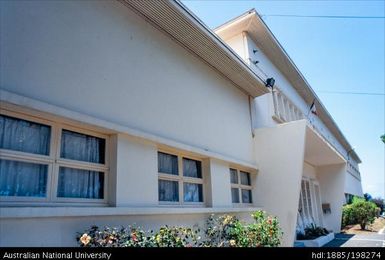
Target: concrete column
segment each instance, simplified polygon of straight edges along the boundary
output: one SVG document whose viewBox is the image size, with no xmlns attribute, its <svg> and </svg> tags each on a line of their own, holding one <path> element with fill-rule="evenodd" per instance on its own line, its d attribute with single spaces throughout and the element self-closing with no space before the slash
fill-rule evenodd
<svg viewBox="0 0 385 260">
<path fill-rule="evenodd" d="M 317 175 L 320 186 L 321 195 L 322 203 L 326 203 L 330 204 L 331 213 L 323 214 L 324 224 L 327 229 L 331 229 L 335 232 L 339 232 L 341 228 L 342 207 L 345 200 L 344 195 L 344 188 L 346 173 L 346 163 L 341 163 L 341 164 L 321 166 L 317 168 Z"/>
<path fill-rule="evenodd" d="M 256 199 L 255 204 L 264 208 L 270 214 L 277 216 L 281 227 L 284 233 L 281 246 L 293 246 L 295 235 L 300 186 L 303 169 L 305 142 L 306 121 L 302 120 L 284 124 L 271 128 L 264 128 L 255 130 L 255 139 L 256 157 L 259 168 L 259 172 L 256 181 Z"/>
<path fill-rule="evenodd" d="M 209 172 L 211 188 L 211 205 L 209 206 L 216 207 L 232 207 L 231 192 L 230 176 L 228 163 L 213 159 L 209 159 L 210 164 L 209 165 Z"/>
<path fill-rule="evenodd" d="M 123 135 L 117 135 L 116 187 L 116 206 L 154 206 L 158 205 L 158 183 L 157 160 L 157 147 L 153 144 Z"/>
</svg>

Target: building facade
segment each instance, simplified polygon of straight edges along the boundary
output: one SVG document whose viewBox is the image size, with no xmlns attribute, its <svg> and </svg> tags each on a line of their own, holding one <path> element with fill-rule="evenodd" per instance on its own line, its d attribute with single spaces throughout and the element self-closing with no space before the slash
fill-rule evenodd
<svg viewBox="0 0 385 260">
<path fill-rule="evenodd" d="M 261 34 L 251 31 L 265 25 L 255 12 L 248 13 L 212 32 L 178 1 L 37 1 L 29 2 L 1 1 L 0 73 L 0 246 L 76 246 L 75 234 L 93 225 L 126 225 L 135 224 L 148 228 L 156 228 L 162 225 L 202 225 L 210 214 L 231 213 L 249 221 L 252 210 L 263 209 L 278 216 L 284 232 L 283 245 L 292 246 L 298 224 L 315 222 L 335 231 L 339 229 L 344 193 L 360 195 L 359 159 L 325 110 L 324 117 L 305 117 L 309 101 L 296 90 L 296 81 L 281 68 L 257 40 Z M 245 17 L 254 23 L 252 30 L 232 27 Z M 265 87 L 266 75 L 277 80 L 273 91 Z M 252 64 L 254 49 L 261 60 L 257 67 Z M 322 205 L 330 207 L 323 213 Z"/>
</svg>

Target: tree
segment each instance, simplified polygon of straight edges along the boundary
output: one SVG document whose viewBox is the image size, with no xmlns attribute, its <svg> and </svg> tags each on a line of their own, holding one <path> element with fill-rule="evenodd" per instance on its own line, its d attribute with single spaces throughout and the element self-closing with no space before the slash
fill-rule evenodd
<svg viewBox="0 0 385 260">
<path fill-rule="evenodd" d="M 371 201 L 372 197 L 369 193 L 365 193 L 364 195 L 364 199 L 367 201 Z"/>
<path fill-rule="evenodd" d="M 353 200 L 352 204 L 344 206 L 346 209 L 344 207 L 344 211 L 348 211 L 350 215 L 352 224 L 360 224 L 361 229 L 363 230 L 367 227 L 365 226 L 372 223 L 377 215 L 379 210 L 375 203 L 366 200 L 358 197 L 354 197 Z"/>
<path fill-rule="evenodd" d="M 371 201 L 376 204 L 376 206 L 380 208 L 380 213 L 384 211 L 385 207 L 385 203 L 384 199 L 383 199 L 379 197 L 375 197 L 377 198 L 373 198 Z"/>
<path fill-rule="evenodd" d="M 385 144 L 385 134 L 380 137 Z"/>
</svg>

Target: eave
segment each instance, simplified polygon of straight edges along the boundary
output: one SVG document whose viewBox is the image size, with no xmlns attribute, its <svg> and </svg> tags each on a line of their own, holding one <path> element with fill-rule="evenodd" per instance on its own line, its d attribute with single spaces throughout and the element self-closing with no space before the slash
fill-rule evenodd
<svg viewBox="0 0 385 260">
<path fill-rule="evenodd" d="M 269 92 L 264 84 L 264 81 L 255 74 L 241 58 L 212 31 L 206 26 L 182 4 L 178 1 L 146 1 L 118 0 L 138 14 L 155 27 L 167 35 L 173 40 L 198 57 L 225 77 L 247 94 L 253 97 L 258 97 Z"/>
</svg>

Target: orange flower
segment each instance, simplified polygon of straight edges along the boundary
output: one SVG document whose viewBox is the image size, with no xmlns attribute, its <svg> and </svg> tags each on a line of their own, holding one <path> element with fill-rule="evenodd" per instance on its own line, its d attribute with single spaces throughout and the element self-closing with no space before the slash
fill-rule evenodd
<svg viewBox="0 0 385 260">
<path fill-rule="evenodd" d="M 80 242 L 85 246 L 90 243 L 91 239 L 91 237 L 86 233 L 84 233 L 80 238 Z"/>
</svg>

